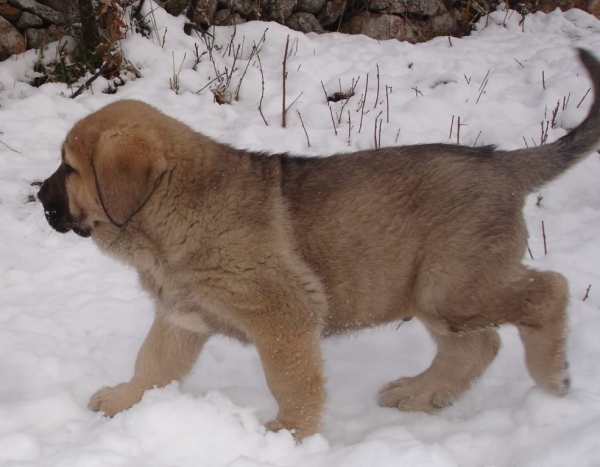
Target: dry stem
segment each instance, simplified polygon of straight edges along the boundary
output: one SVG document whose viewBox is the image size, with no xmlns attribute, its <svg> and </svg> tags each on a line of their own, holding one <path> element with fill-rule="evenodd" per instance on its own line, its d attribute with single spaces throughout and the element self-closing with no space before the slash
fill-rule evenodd
<svg viewBox="0 0 600 467">
<path fill-rule="evenodd" d="M 283 65 L 282 72 L 282 90 L 283 88 L 282 97 L 282 127 L 285 128 L 286 126 L 286 80 L 287 76 L 286 67 L 288 52 L 289 44 L 289 40 L 290 36 L 288 34 L 286 41 L 284 56 L 282 64 Z"/>
</svg>

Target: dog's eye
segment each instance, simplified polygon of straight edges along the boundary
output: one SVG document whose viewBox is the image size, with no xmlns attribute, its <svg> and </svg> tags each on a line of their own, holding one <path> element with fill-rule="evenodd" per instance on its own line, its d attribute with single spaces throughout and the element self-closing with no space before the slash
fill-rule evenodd
<svg viewBox="0 0 600 467">
<path fill-rule="evenodd" d="M 66 175 L 69 175 L 76 172 L 76 170 L 71 166 L 65 163 L 64 166 L 64 171 Z"/>
</svg>

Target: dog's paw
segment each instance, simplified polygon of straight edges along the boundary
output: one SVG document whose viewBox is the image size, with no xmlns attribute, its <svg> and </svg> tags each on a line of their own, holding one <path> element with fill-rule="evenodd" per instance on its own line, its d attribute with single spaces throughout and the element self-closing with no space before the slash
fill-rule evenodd
<svg viewBox="0 0 600 467">
<path fill-rule="evenodd" d="M 273 432 L 277 432 L 285 429 L 289 430 L 292 435 L 296 441 L 300 441 L 306 437 L 314 434 L 318 432 L 318 427 L 313 425 L 314 424 L 307 423 L 299 425 L 297 424 L 284 423 L 278 419 L 275 419 L 270 421 L 265 424 L 266 429 Z"/>
<path fill-rule="evenodd" d="M 275 432 L 277 432 L 281 430 L 286 428 L 283 424 L 283 423 L 276 419 L 275 419 L 265 423 L 265 428 L 270 431 Z"/>
<path fill-rule="evenodd" d="M 423 378 L 415 377 L 405 377 L 392 382 L 385 386 L 379 393 L 378 402 L 380 406 L 385 407 L 397 408 L 403 411 L 429 411 L 452 405 L 457 397 L 457 393 L 445 387 L 433 387 L 432 385 L 424 384 Z"/>
<path fill-rule="evenodd" d="M 554 371 L 547 370 L 543 373 L 539 372 L 534 377 L 537 383 L 549 392 L 557 396 L 564 396 L 569 392 L 571 384 L 568 368 L 569 366 L 567 361 L 554 363 Z"/>
<path fill-rule="evenodd" d="M 550 393 L 557 396 L 565 396 L 568 392 L 570 388 L 570 384 L 569 367 L 565 350 L 561 340 L 557 345 L 556 340 L 546 339 L 545 340 L 539 339 L 535 340 L 526 335 L 527 340 L 523 339 L 526 344 L 526 360 L 528 369 L 530 374 L 536 383 Z"/>
<path fill-rule="evenodd" d="M 103 387 L 92 396 L 89 402 L 88 406 L 91 410 L 104 412 L 107 416 L 112 417 L 120 412 L 128 409 L 141 400 L 144 391 L 136 387 L 130 383 L 123 383 L 113 387 Z"/>
</svg>

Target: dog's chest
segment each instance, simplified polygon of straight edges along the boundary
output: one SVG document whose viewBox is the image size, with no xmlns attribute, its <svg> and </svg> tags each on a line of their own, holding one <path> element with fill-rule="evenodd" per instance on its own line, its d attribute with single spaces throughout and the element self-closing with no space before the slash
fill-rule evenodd
<svg viewBox="0 0 600 467">
<path fill-rule="evenodd" d="M 140 280 L 143 287 L 153 298 L 156 304 L 157 312 L 162 314 L 171 324 L 195 333 L 217 333 L 226 335 L 245 342 L 249 341 L 246 332 L 238 326 L 235 321 L 228 319 L 228 313 L 213 304 L 203 287 L 199 286 L 198 279 L 193 271 L 189 271 L 185 268 L 173 268 L 157 262 L 156 267 L 143 270 L 138 269 Z"/>
</svg>

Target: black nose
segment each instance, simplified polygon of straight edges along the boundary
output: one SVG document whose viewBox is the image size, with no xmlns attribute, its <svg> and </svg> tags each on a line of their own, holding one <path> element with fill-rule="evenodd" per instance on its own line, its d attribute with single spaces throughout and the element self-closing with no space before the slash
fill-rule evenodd
<svg viewBox="0 0 600 467">
<path fill-rule="evenodd" d="M 47 185 L 48 187 L 47 180 L 46 181 L 42 183 L 42 185 L 37 194 L 37 197 L 42 203 L 43 204 L 47 202 L 48 193 Z"/>
</svg>

